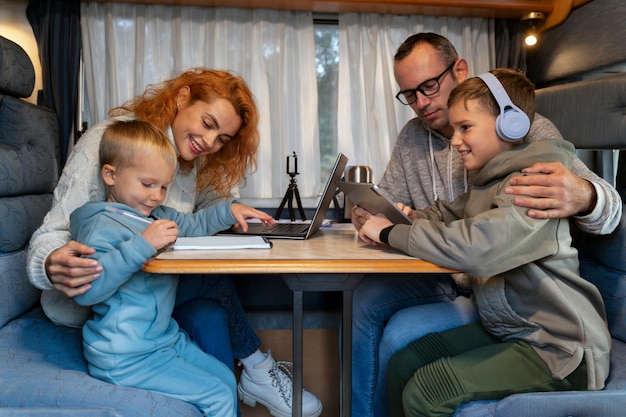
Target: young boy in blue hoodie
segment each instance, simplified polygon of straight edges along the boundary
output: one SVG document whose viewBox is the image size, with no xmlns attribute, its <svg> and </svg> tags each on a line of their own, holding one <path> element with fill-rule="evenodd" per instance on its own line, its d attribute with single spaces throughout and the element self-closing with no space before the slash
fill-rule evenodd
<svg viewBox="0 0 626 417">
<path fill-rule="evenodd" d="M 564 140 L 542 140 L 523 144 L 535 113 L 534 86 L 518 71 L 499 69 L 467 80 L 453 89 L 448 100 L 450 125 L 455 129 L 450 143 L 460 153 L 465 169 L 478 171 L 469 191 L 451 203 L 439 201 L 428 208 L 416 212 L 417 218 L 412 225 L 393 225 L 383 216 L 371 216 L 360 230 L 360 237 L 369 243 L 384 243 L 417 257 L 465 272 L 454 276 L 459 285 L 472 289 L 480 316 L 479 322 L 437 333 L 432 333 L 414 341 L 393 356 L 388 367 L 388 392 L 392 416 L 451 416 L 460 404 L 476 400 L 499 399 L 516 392 L 602 389 L 608 376 L 611 341 L 602 298 L 596 287 L 580 276 L 577 252 L 571 245 L 568 219 L 537 219 L 528 217 L 523 209 L 513 203 L 513 196 L 505 193 L 511 177 L 520 175 L 523 168 L 542 161 L 558 161 L 570 168 L 574 155 L 574 147 Z"/>
<path fill-rule="evenodd" d="M 245 228 L 245 218 L 257 218 L 264 222 L 272 223 L 272 216 L 231 200 L 224 200 L 211 207 L 188 215 L 160 205 L 164 201 L 168 185 L 172 182 L 177 165 L 176 149 L 164 133 L 149 123 L 137 120 L 117 122 L 108 127 L 102 138 L 99 151 L 102 178 L 107 188 L 107 200 L 88 203 L 73 212 L 70 218 L 72 238 L 97 250 L 93 256 L 103 267 L 102 276 L 91 283 L 92 289 L 74 299 L 80 304 L 92 306 L 93 316 L 83 327 L 84 354 L 91 375 L 110 383 L 155 391 L 196 405 L 205 416 L 237 416 L 237 397 L 235 376 L 226 365 L 199 349 L 179 327 L 171 315 L 175 300 L 178 276 L 142 272 L 142 265 L 161 249 L 173 243 L 179 234 L 184 236 L 211 235 L 239 221 Z"/>
</svg>

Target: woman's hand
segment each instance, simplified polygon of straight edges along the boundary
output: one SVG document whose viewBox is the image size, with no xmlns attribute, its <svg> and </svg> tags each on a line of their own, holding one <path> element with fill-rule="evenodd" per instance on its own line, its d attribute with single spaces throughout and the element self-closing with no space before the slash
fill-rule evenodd
<svg viewBox="0 0 626 417">
<path fill-rule="evenodd" d="M 67 296 L 72 297 L 83 294 L 91 288 L 91 282 L 99 278 L 102 268 L 96 260 L 82 257 L 83 256 L 94 254 L 95 250 L 85 245 L 75 241 L 71 241 L 52 252 L 45 261 L 45 268 L 47 276 L 55 288 Z"/>
<path fill-rule="evenodd" d="M 263 225 L 272 225 L 275 223 L 273 217 L 266 213 L 260 210 L 258 210 L 249 206 L 238 203 L 231 203 L 231 210 L 233 215 L 245 233 L 248 229 L 248 225 L 245 219 L 254 218 L 259 219 Z"/>
</svg>

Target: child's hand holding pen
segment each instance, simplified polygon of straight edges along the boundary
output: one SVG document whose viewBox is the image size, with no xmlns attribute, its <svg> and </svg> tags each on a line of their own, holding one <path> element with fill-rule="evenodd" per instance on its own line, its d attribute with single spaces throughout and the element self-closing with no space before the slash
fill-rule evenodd
<svg viewBox="0 0 626 417">
<path fill-rule="evenodd" d="M 123 216 L 126 216 L 142 223 L 148 224 L 148 227 L 142 232 L 142 236 L 159 252 L 166 250 L 176 242 L 178 232 L 178 228 L 176 223 L 170 220 L 161 219 L 159 220 L 153 220 L 139 216 L 127 211 L 110 206 L 105 207 L 105 209 L 110 212 Z"/>
<path fill-rule="evenodd" d="M 160 251 L 163 248 L 172 244 L 176 241 L 178 234 L 178 229 L 177 224 L 173 221 L 164 219 L 160 219 L 152 222 L 142 233 L 142 235 L 155 249 Z"/>
</svg>

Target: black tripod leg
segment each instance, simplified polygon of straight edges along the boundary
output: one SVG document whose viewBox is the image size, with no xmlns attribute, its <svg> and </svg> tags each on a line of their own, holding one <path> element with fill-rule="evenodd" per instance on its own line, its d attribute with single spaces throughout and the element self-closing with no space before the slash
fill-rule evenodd
<svg viewBox="0 0 626 417">
<path fill-rule="evenodd" d="M 290 197 L 288 201 L 288 209 L 290 217 L 290 219 L 293 223 L 295 220 L 295 213 L 293 207 L 293 193 L 294 191 L 293 186 L 290 185 L 289 189 Z M 296 191 L 297 194 L 297 188 L 295 191 Z"/>
<path fill-rule="evenodd" d="M 276 213 L 274 217 L 275 220 L 279 220 L 283 209 L 288 200 L 291 205 L 292 192 L 291 188 L 288 188 L 282 201 L 276 212 Z"/>
<path fill-rule="evenodd" d="M 295 190 L 295 196 L 297 205 L 302 221 L 305 221 L 306 219 L 305 213 L 303 209 L 299 193 L 299 191 L 296 187 Z"/>
</svg>

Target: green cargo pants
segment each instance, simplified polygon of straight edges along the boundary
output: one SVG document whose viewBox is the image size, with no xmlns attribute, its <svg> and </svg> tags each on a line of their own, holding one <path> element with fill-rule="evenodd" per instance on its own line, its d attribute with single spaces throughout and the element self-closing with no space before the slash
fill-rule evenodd
<svg viewBox="0 0 626 417">
<path fill-rule="evenodd" d="M 460 404 L 476 400 L 499 399 L 514 393 L 569 390 L 586 390 L 587 380 L 584 362 L 566 379 L 560 380 L 553 377 L 548 367 L 528 343 L 518 340 L 501 342 L 484 329 L 479 321 L 471 324 L 438 333 L 432 333 L 414 341 L 392 357 L 388 367 L 388 392 L 392 417 L 451 416 Z"/>
</svg>

